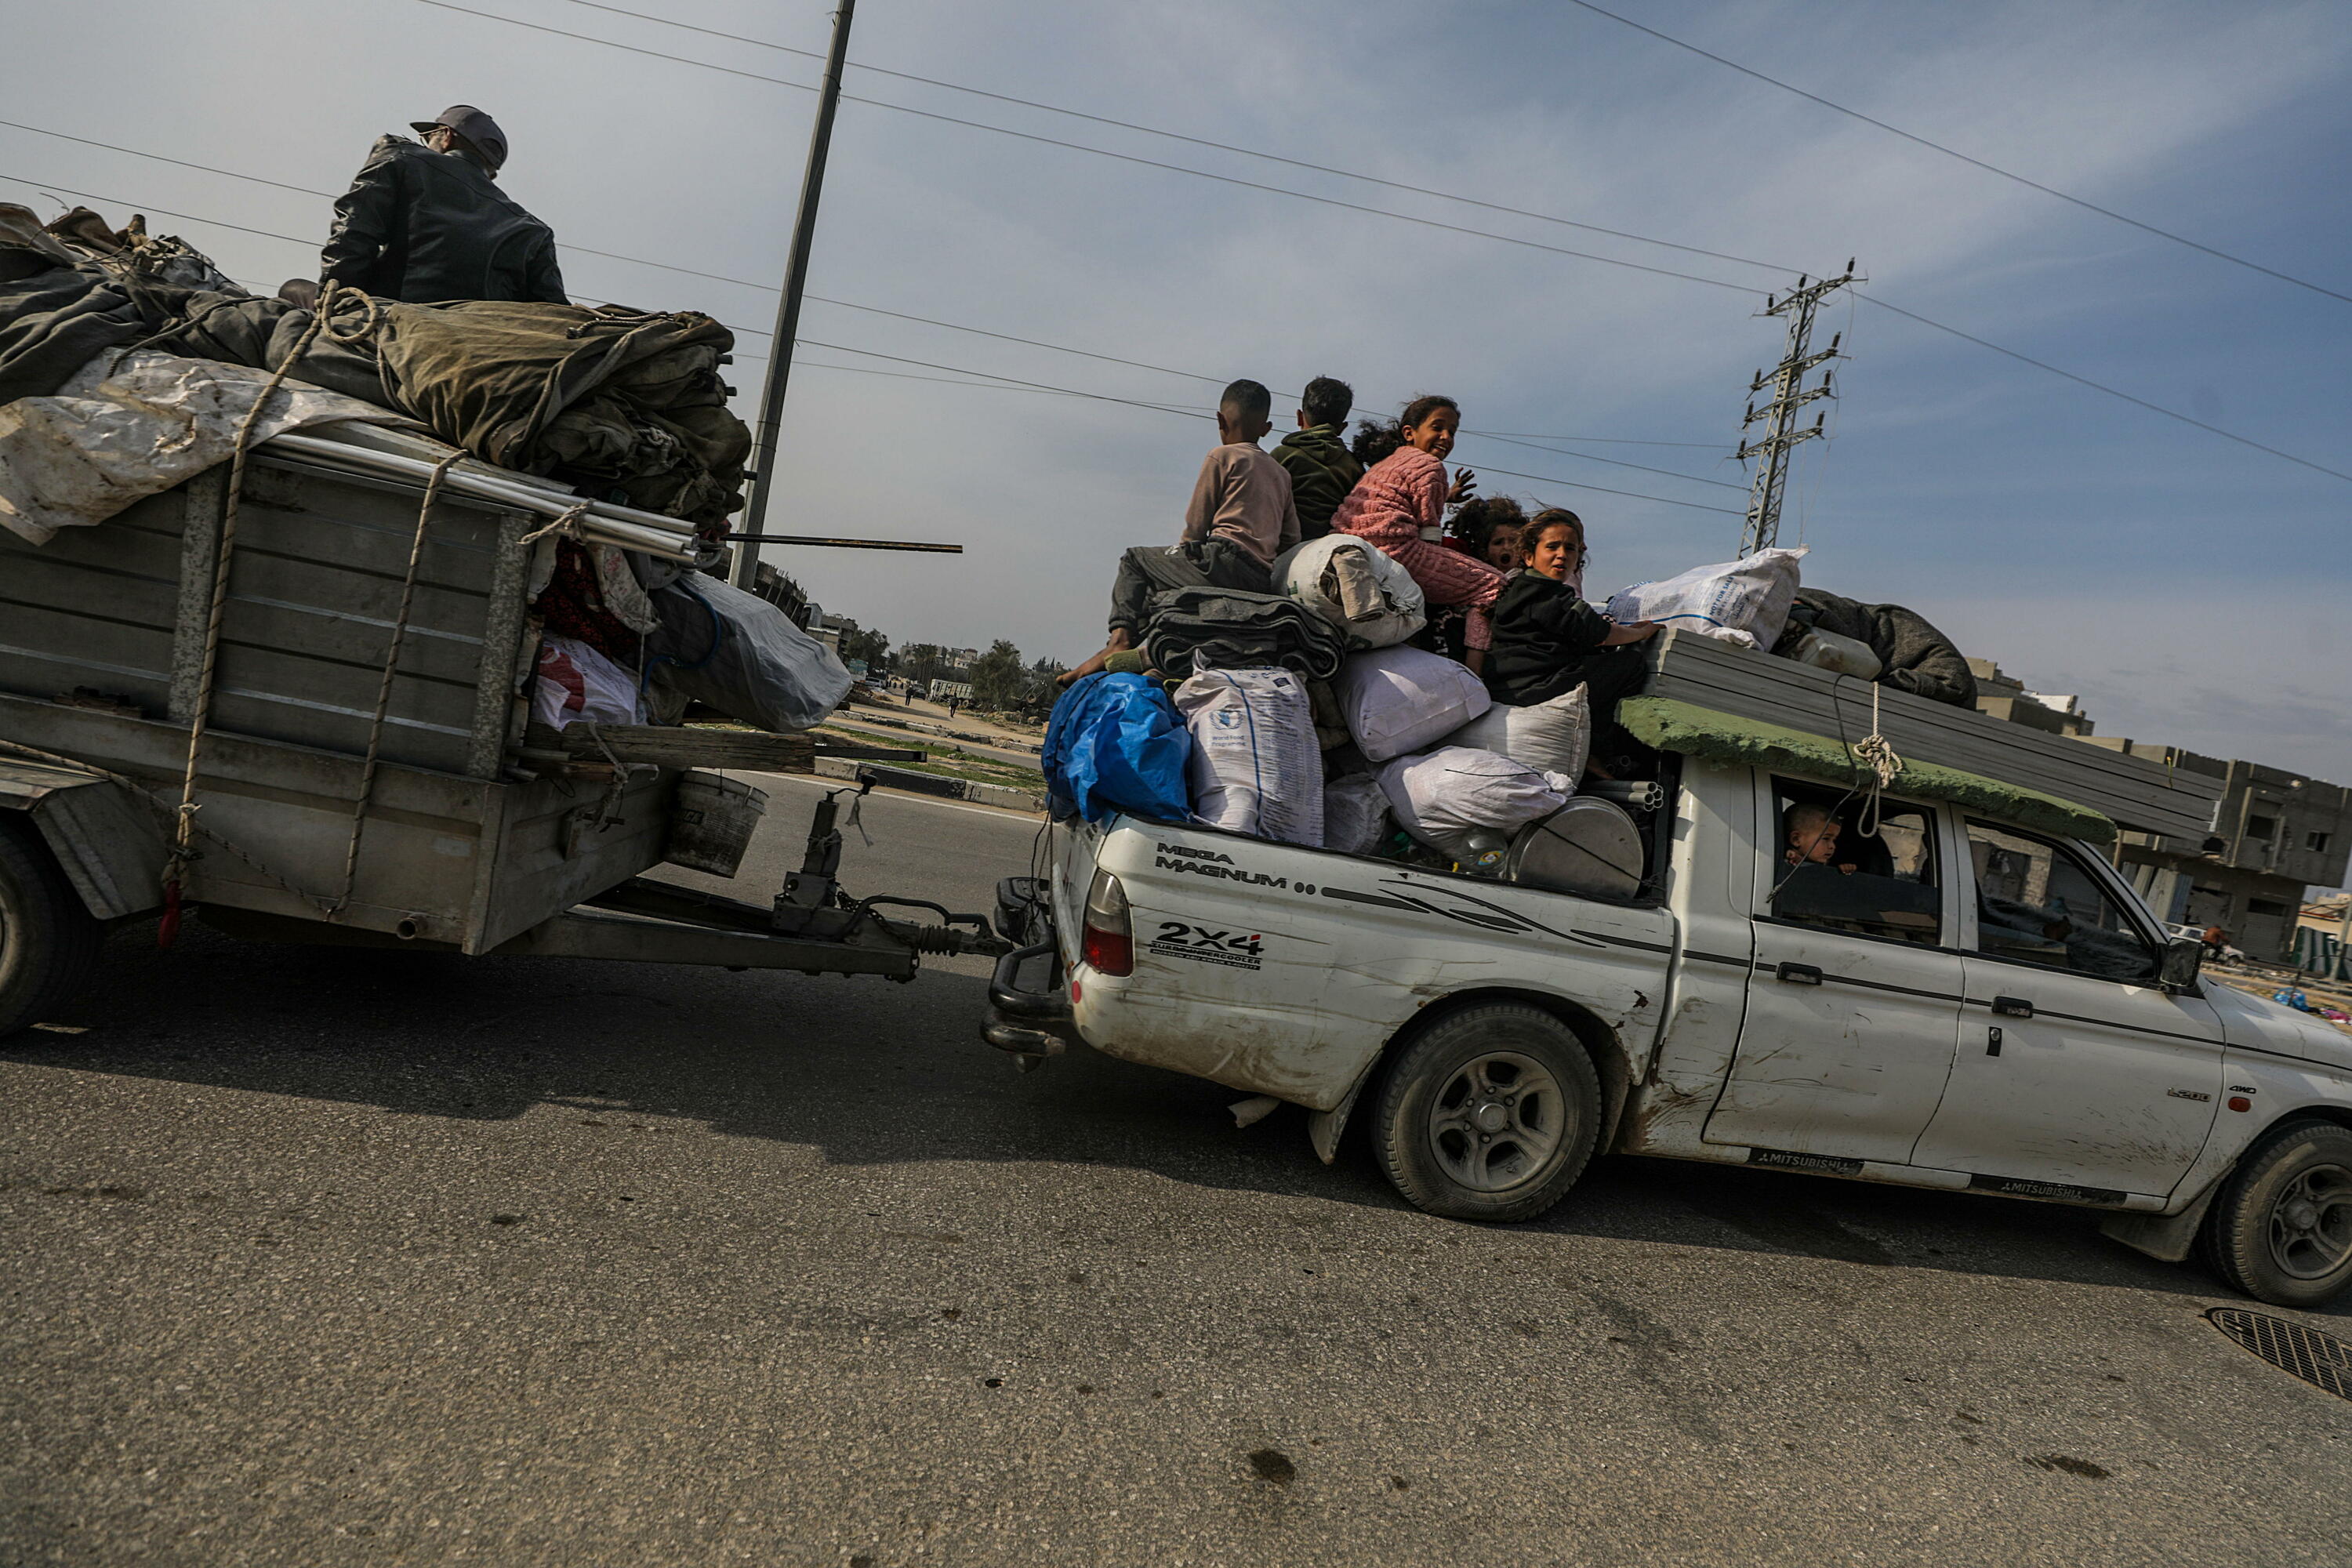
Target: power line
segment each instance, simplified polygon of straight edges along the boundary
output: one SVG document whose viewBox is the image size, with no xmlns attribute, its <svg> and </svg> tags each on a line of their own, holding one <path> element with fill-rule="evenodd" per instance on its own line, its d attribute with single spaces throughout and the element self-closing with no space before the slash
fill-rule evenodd
<svg viewBox="0 0 2352 1568">
<path fill-rule="evenodd" d="M 1857 289 L 1853 292 L 1864 302 L 2063 378 L 2236 443 L 2340 479 L 2352 480 L 2352 474 L 2328 468 L 2084 377 L 2052 364 L 1912 312 Z"/>
<path fill-rule="evenodd" d="M 1523 440 L 1583 442 L 1598 444 L 1626 444 L 1688 447 L 1718 451 L 1727 450 L 1718 443 L 1704 443 L 1602 437 L 1584 436 L 1505 432 L 1477 432 L 1486 435 Z"/>
<path fill-rule="evenodd" d="M 1584 489 L 1690 509 L 1737 516 L 1743 514 L 1736 510 L 1626 491 L 1554 477 L 1514 471 L 1480 464 L 1477 471 L 1558 485 L 1568 488 Z"/>
<path fill-rule="evenodd" d="M 1747 487 L 1673 470 L 1586 453 L 1565 451 L 1531 441 L 1465 428 L 1459 432 L 1462 436 L 1477 437 L 1530 449 L 1616 466 L 1743 492 Z"/>
<path fill-rule="evenodd" d="M 2002 168 L 1837 103 L 1628 18 L 1586 0 L 1571 0 L 1581 8 L 1828 109 L 2021 185 L 2150 234 L 2295 286 L 2350 304 L 2352 296 L 2293 276 L 2132 217 Z"/>
<path fill-rule="evenodd" d="M 1192 175 L 1195 177 L 1272 194 L 1290 196 L 1298 199 L 1348 210 L 1356 211 L 1441 230 L 1486 238 L 1523 247 L 1600 262 L 1605 264 L 1675 279 L 1747 293 L 1755 291 L 1748 287 L 1647 265 L 1599 256 L 1490 232 L 1478 230 L 1426 218 L 1415 217 L 1335 199 L 1269 185 L 1174 164 L 1092 147 L 1087 145 L 1007 129 L 905 106 L 844 95 L 847 100 L 909 115 L 987 132 L 1013 138 L 1061 147 L 1127 163 Z M 2346 475 L 2244 437 L 2237 436 L 2220 427 L 2189 417 L 2158 405 L 2070 372 L 2064 372 L 2034 358 L 2000 346 L 1957 329 L 1948 327 L 1912 312 L 1901 311 L 1905 315 L 1951 335 L 1992 350 L 2004 355 L 2051 372 L 2084 386 L 2112 395 L 2147 410 L 2257 450 L 2284 458 L 2288 460 L 2338 478 L 2352 479 L 2352 475 Z M 691 65 L 698 65 L 727 74 L 756 79 L 812 91 L 816 89 L 781 79 L 771 78 L 722 67 L 713 66 L 684 57 L 677 57 L 589 36 L 545 26 L 540 24 L 527 23 L 485 12 L 475 11 L 468 8 L 449 4 L 447 0 L 418 0 L 421 3 L 518 26 L 603 45 L 615 48 Z M 1693 48 L 1693 52 L 1706 53 L 1658 33 L 1662 39 L 1683 47 Z M 1594 6 L 1586 6 L 1600 14 L 1622 22 L 1625 19 Z M 1883 308 L 1892 310 L 1897 309 L 1873 297 L 1864 296 Z M 1721 62 L 1746 73 L 1747 68 L 1737 66 L 1727 60 Z M 1831 108 L 1839 109 L 1841 112 L 1853 113 L 1834 104 L 1828 104 Z M 1587 0 L 1573 0 L 1579 5 L 1587 5 Z M 1639 24 L 1628 22 L 1625 25 L 1640 27 Z M 1910 133 L 1896 131 L 1895 133 L 1906 136 Z M 2226 259 L 2236 260 L 2240 258 L 2225 256 Z M 1772 85 L 1782 86 L 1788 85 L 1775 81 Z M 2289 278 L 2287 281 L 2301 281 Z M 1791 87 L 1790 91 L 1801 91 Z M 1709 55 L 1708 58 L 1720 58 Z M 2136 220 L 2126 219 L 2122 221 L 2132 222 Z M 1995 173 L 2006 173 L 1996 169 Z M 1773 79 L 1764 78 L 1768 82 Z M 1652 29 L 1640 28 L 1646 32 Z M 1885 127 L 1892 132 L 1894 127 Z M 2053 191 L 2053 195 L 2063 195 Z M 2216 251 L 2215 255 L 2225 255 Z M 2251 267 L 2253 263 L 2243 263 Z M 2190 244 L 2195 242 L 2182 241 Z"/>
<path fill-rule="evenodd" d="M 1509 205 L 1295 158 L 985 89 L 963 84 L 851 61 L 852 68 L 866 72 L 1309 171 L 1692 254 L 1789 274 L 1798 269 Z M 583 7 L 808 58 L 824 58 L 819 53 L 599 3 L 595 0 L 570 0 Z"/>
<path fill-rule="evenodd" d="M 1857 290 L 1858 297 L 1881 309 L 1885 310 L 1942 332 L 2056 375 L 2087 388 L 2121 400 L 2146 410 L 2192 426 L 2232 442 L 2264 453 L 2336 478 L 2352 480 L 2352 476 L 2298 457 L 2244 437 L 2240 436 L 2214 425 L 2197 419 L 2087 377 L 2063 369 L 2033 357 L 2000 345 L 1973 334 L 1908 310 L 1872 295 L 1860 294 Z M 55 189 L 89 200 L 114 203 L 185 220 L 211 225 L 215 226 L 281 240 L 309 247 L 312 242 L 269 231 L 230 223 L 132 201 L 129 199 L 75 190 L 65 185 L 55 185 Z M 1375 214 L 1377 216 L 1398 217 L 1402 221 L 1423 224 L 1434 227 L 1496 239 L 1540 250 L 1556 251 L 1560 254 L 1581 257 L 1583 253 L 1563 250 L 1558 247 L 1538 245 L 1532 242 L 1514 239 L 1509 237 L 1489 235 L 1455 226 L 1433 223 L 1430 220 L 1404 217 L 1401 215 L 1381 213 L 1379 209 L 1358 207 L 1353 204 L 1332 202 L 1328 198 L 1307 195 L 1302 193 L 1283 192 L 1277 187 L 1255 185 L 1249 182 L 1229 181 L 1233 183 L 1250 185 L 1254 188 L 1282 194 L 1297 195 L 1301 199 L 1331 205 Z M 740 285 L 744 287 L 768 289 L 772 292 L 772 286 L 755 283 L 743 279 L 739 279 L 658 262 L 606 252 L 593 250 L 583 247 L 568 247 L 580 252 L 629 262 Z M 133 155 L 204 170 L 207 172 L 222 174 L 229 177 L 251 180 L 263 184 L 277 184 L 280 183 L 263 180 L 257 176 L 241 174 L 232 171 L 216 169 L 210 166 L 189 163 L 133 149 L 123 148 L 106 143 L 88 142 L 87 144 L 95 145 Z M 1211 380 L 1215 378 L 1197 376 L 1191 373 L 1177 371 L 1165 367 L 1141 365 L 1141 362 L 1120 362 L 1189 377 L 1193 379 Z M 41 183 L 24 179 L 23 177 L 0 174 L 0 179 L 8 179 L 38 190 L 42 188 Z M 35 127 L 19 127 L 34 131 L 37 133 L 59 136 L 66 140 L 83 141 L 87 139 L 64 136 L 60 133 L 47 131 Z M 1635 268 L 1640 270 L 1661 272 L 1664 269 L 1642 267 L 1633 263 L 1614 262 L 1611 264 Z M 1736 288 L 1739 286 L 1722 284 L 1711 279 L 1690 278 L 1689 280 L 1713 283 L 1718 287 Z M 1153 163 L 1152 166 L 1172 169 L 1183 173 L 1201 173 L 1197 171 L 1181 170 L 1181 166 Z M 304 194 L 321 195 L 325 193 L 311 192 L 303 187 L 285 186 L 285 188 L 299 191 Z M 1020 132 L 1004 132 L 1009 135 L 1021 136 L 1032 140 L 1047 141 L 1051 139 L 1028 137 Z M 445 0 L 420 0 L 421 4 L 444 5 Z M 1203 174 L 1202 177 L 1226 182 L 1227 177 Z M 954 330 L 982 332 L 980 329 L 950 327 Z M 1688 279 L 1689 275 L 1667 272 L 1667 276 Z M 464 11 L 464 7 L 445 5 L 445 8 Z M 1103 155 L 1118 158 L 1126 158 L 1124 154 L 1107 153 Z M 1076 147 L 1075 143 L 1055 142 L 1052 144 Z M 467 12 L 467 14 L 488 16 L 488 13 Z M 1150 160 L 1136 159 L 1128 161 L 1151 163 Z M 1062 352 L 1086 353 L 1086 351 L 1063 350 Z M 1037 344 L 1051 348 L 1059 348 L 1059 345 Z M 1526 439 L 1518 437 L 1507 437 L 1506 439 Z M 537 25 L 518 23 L 517 26 L 532 26 Z M 852 305 L 851 309 L 874 309 Z M 1109 358 L 1110 356 L 1087 355 L 1087 357 Z M 1580 454 L 1562 453 L 1559 455 L 1585 456 Z M 930 118 L 950 119 L 943 116 L 926 116 Z M 1572 439 L 1575 437 L 1549 437 L 1556 439 Z M 1604 461 L 1612 460 L 1596 458 L 1591 460 Z M 1100 151 L 1093 149 L 1078 148 L 1082 151 Z M 1586 258 L 1591 259 L 1609 260 L 1601 258 Z M 1499 433 L 1479 432 L 1479 434 L 1493 435 Z M 980 129 L 996 129 L 981 125 Z M 495 20 L 506 20 L 505 18 L 490 17 Z M 961 121 L 953 121 L 957 123 L 975 123 Z M 566 34 L 567 37 L 584 37 Z M 925 111 L 909 110 L 919 114 Z M 630 46 L 614 46 L 625 48 Z M 950 323 L 933 323 L 946 326 Z M 1517 477 L 1541 477 L 1538 476 L 1513 476 Z M 982 335 L 995 335 L 999 334 L 982 333 Z M 764 80 L 776 79 L 761 78 Z M 1497 468 L 1496 472 L 1506 472 Z M 677 57 L 659 57 L 667 58 Z M 742 356 L 747 358 L 759 356 Z M 684 63 L 699 63 L 688 61 Z M 1013 340 L 1024 342 L 1029 340 Z M 1710 447 L 1706 449 L 1717 449 Z M 1743 292 L 1750 291 L 1743 289 Z M 839 301 L 827 302 L 843 303 Z"/>
<path fill-rule="evenodd" d="M 1754 287 L 1443 222 L 1226 175 L 898 104 L 844 94 L 843 100 L 898 113 L 1235 186 L 1441 230 L 1753 295 L 1759 291 Z M 799 83 L 509 17 L 451 4 L 447 0 L 416 0 L 419 4 L 657 58 L 691 65 L 733 76 L 814 92 L 816 89 Z"/>
</svg>

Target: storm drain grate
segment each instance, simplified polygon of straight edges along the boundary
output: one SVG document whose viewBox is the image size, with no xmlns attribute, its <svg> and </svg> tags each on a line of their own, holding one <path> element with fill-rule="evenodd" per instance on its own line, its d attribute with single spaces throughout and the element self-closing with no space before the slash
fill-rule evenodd
<svg viewBox="0 0 2352 1568">
<path fill-rule="evenodd" d="M 2210 1310 L 2205 1316 L 2224 1334 L 2267 1363 L 2341 1398 L 2352 1399 L 2352 1345 L 2332 1336 L 2276 1317 L 2241 1309 L 2220 1308 Z"/>
</svg>

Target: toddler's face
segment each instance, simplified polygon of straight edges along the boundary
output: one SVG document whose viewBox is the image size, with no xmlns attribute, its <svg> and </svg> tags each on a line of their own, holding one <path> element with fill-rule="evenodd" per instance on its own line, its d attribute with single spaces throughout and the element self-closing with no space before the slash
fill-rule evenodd
<svg viewBox="0 0 2352 1568">
<path fill-rule="evenodd" d="M 1805 859 L 1817 864 L 1829 864 L 1833 862 L 1841 829 L 1839 823 L 1831 822 L 1793 829 L 1790 835 L 1791 846 L 1799 850 Z"/>
<path fill-rule="evenodd" d="M 1517 527 L 1498 526 L 1491 533 L 1485 556 L 1488 563 L 1503 571 L 1512 570 L 1522 564 L 1520 550 L 1522 534 Z"/>
</svg>

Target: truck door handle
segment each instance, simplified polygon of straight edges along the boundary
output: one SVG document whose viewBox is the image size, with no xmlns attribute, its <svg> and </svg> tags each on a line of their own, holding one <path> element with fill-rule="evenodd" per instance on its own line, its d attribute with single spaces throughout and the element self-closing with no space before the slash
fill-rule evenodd
<svg viewBox="0 0 2352 1568">
<path fill-rule="evenodd" d="M 2031 1019 L 2034 1015 L 2034 1005 L 2029 999 L 1997 995 L 1991 1000 L 1990 1010 L 1997 1016 Z"/>
<path fill-rule="evenodd" d="M 1777 966 L 1776 976 L 1780 982 L 1818 986 L 1823 983 L 1823 971 L 1818 966 L 1799 963 L 1784 961 Z"/>
</svg>

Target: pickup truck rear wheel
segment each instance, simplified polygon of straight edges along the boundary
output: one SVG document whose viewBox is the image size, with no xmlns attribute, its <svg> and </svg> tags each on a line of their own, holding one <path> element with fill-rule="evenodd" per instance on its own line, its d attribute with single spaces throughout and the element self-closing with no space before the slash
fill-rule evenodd
<svg viewBox="0 0 2352 1568">
<path fill-rule="evenodd" d="M 0 814 L 0 1038 L 39 1021 L 86 987 L 96 962 L 104 932 L 62 874 L 37 830 L 15 813 Z"/>
<path fill-rule="evenodd" d="M 2248 1152 L 2227 1181 L 2208 1215 L 2200 1239 L 2205 1259 L 2228 1284 L 2260 1300 L 2280 1306 L 2311 1308 L 2325 1304 L 2352 1284 L 2352 1131 L 2332 1122 L 2305 1121 L 2277 1128 Z"/>
<path fill-rule="evenodd" d="M 1389 1178 L 1402 1196 L 1423 1211 L 1448 1217 L 1496 1222 L 1528 1220 L 1553 1206 L 1580 1175 L 1592 1153 L 1603 1103 L 1595 1064 L 1574 1033 L 1556 1018 L 1529 1005 L 1498 1003 L 1469 1008 L 1444 1017 L 1405 1044 L 1388 1073 L 1376 1110 L 1372 1137 Z"/>
</svg>

